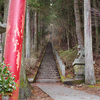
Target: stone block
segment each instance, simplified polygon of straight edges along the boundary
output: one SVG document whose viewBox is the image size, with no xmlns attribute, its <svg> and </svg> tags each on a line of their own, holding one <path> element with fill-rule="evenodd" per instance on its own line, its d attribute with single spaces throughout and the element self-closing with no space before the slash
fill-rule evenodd
<svg viewBox="0 0 100 100">
<path fill-rule="evenodd" d="M 56 55 L 56 59 L 59 65 L 62 76 L 65 76 L 65 66 L 59 56 L 52 43 L 52 47 L 55 55 Z"/>
<path fill-rule="evenodd" d="M 74 70 L 75 78 L 82 78 L 83 77 L 84 79 L 85 69 L 85 65 L 74 65 L 73 68 L 74 66 Z"/>
</svg>

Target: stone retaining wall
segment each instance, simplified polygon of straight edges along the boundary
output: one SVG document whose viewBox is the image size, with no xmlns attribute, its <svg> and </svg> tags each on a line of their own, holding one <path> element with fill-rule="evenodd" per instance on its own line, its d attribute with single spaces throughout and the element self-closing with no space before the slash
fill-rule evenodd
<svg viewBox="0 0 100 100">
<path fill-rule="evenodd" d="M 62 61 L 58 55 L 58 54 L 53 45 L 53 42 L 52 44 L 52 48 L 55 54 L 56 58 L 56 59 L 58 62 L 62 76 L 65 76 L 65 66 Z"/>
</svg>

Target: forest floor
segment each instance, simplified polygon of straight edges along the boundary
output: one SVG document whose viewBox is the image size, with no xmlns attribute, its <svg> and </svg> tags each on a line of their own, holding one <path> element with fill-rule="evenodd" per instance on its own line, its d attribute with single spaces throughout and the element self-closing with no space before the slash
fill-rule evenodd
<svg viewBox="0 0 100 100">
<path fill-rule="evenodd" d="M 33 94 L 34 95 L 30 98 L 27 98 L 27 100 L 53 100 L 50 96 L 43 91 L 37 86 L 36 85 L 32 85 L 33 90 L 31 91 Z"/>
<path fill-rule="evenodd" d="M 99 82 L 94 85 L 87 85 L 83 83 L 82 84 L 72 85 L 65 85 L 69 88 L 71 88 L 76 90 L 83 91 L 87 93 L 100 96 L 100 82 Z M 35 83 L 31 84 L 33 89 L 32 91 L 33 95 L 32 97 L 27 99 L 28 100 L 53 100 L 51 97 L 38 87 L 36 86 L 36 82 L 34 86 L 34 84 Z M 71 74 L 73 73 L 69 73 L 69 70 L 68 69 L 68 73 Z M 35 72 L 34 70 L 33 72 Z M 67 71 L 66 72 L 67 74 Z M 31 75 L 30 74 L 30 76 L 31 76 Z"/>
<path fill-rule="evenodd" d="M 82 84 L 72 85 L 66 85 L 67 87 L 75 89 L 75 90 L 84 91 L 87 93 L 90 93 L 91 94 L 100 96 L 100 82 L 96 83 L 98 84 L 92 85 L 87 85 L 83 83 Z M 31 96 L 33 97 L 26 99 L 29 100 L 53 100 L 50 96 L 43 91 L 38 87 L 35 85 L 33 85 L 34 83 L 32 85 L 33 90 L 32 91 L 32 92 L 34 96 Z M 32 77 L 36 71 L 36 69 L 39 67 L 36 66 L 32 72 L 32 74 L 31 72 L 28 76 Z M 67 73 L 71 75 L 73 75 L 72 72 L 73 71 L 69 71 L 73 69 L 71 67 L 70 69 L 66 70 L 66 74 Z M 38 60 L 38 62 L 36 64 L 37 66 L 40 60 Z"/>
<path fill-rule="evenodd" d="M 67 87 L 75 89 L 75 90 L 84 91 L 87 93 L 100 96 L 100 82 L 98 82 L 94 85 L 86 85 L 85 83 L 73 85 L 66 85 Z M 32 92 L 34 96 L 31 97 L 33 98 L 29 98 L 26 100 L 54 100 L 52 98 L 38 87 L 36 85 L 32 85 L 33 89 Z M 96 80 L 100 80 L 100 57 L 94 55 L 94 59 L 95 63 L 94 65 L 95 73 Z M 30 69 L 32 71 L 27 71 L 27 76 L 29 77 L 33 77 L 34 76 L 36 71 L 37 71 L 39 63 L 40 63 L 43 53 L 44 52 L 42 52 L 40 57 L 38 59 L 36 63 L 36 66 L 34 68 Z M 67 78 L 71 78 L 68 76 L 74 77 L 73 68 L 73 66 L 71 66 L 65 69 L 67 70 L 65 71 L 66 75 L 65 77 Z"/>
</svg>

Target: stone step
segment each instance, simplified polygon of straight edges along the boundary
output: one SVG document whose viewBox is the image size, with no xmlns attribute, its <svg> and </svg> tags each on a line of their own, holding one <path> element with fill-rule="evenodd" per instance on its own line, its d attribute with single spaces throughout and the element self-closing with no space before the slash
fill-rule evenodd
<svg viewBox="0 0 100 100">
<path fill-rule="evenodd" d="M 46 65 L 43 66 L 42 64 L 40 68 L 57 68 L 57 67 L 50 64 Z"/>
<path fill-rule="evenodd" d="M 58 76 L 59 76 L 59 73 L 52 73 L 48 72 L 48 73 L 41 72 L 37 74 L 40 75 L 46 75 L 55 76 L 53 75 Z"/>
<path fill-rule="evenodd" d="M 56 74 L 50 75 L 52 74 L 45 74 L 47 75 L 43 74 L 39 74 L 35 77 L 40 77 L 38 76 L 43 77 L 61 77 L 58 75 L 54 75 Z"/>
<path fill-rule="evenodd" d="M 53 71 L 47 70 L 49 71 L 44 70 L 40 70 L 39 69 L 38 74 L 41 73 L 47 73 L 54 74 L 52 73 L 57 74 L 59 73 L 57 71 Z"/>
<path fill-rule="evenodd" d="M 59 71 L 57 69 L 53 69 L 43 68 L 38 69 L 41 71 L 48 71 L 46 72 L 51 71 Z"/>
<path fill-rule="evenodd" d="M 53 69 L 57 70 L 57 67 L 56 66 L 52 66 L 48 65 L 49 66 L 41 66 L 40 69 Z"/>
<path fill-rule="evenodd" d="M 42 79 L 60 79 L 60 77 L 48 76 L 38 76 L 35 78 Z"/>
<path fill-rule="evenodd" d="M 41 74 L 41 72 L 48 73 L 57 73 L 59 71 L 51 70 L 39 70 L 38 73 L 40 72 Z"/>
<path fill-rule="evenodd" d="M 39 73 L 41 74 L 37 74 L 37 76 L 59 76 L 59 74 L 52 74 L 44 73 L 46 74 L 42 73 Z"/>
<path fill-rule="evenodd" d="M 38 72 L 39 75 L 59 75 L 59 73 L 57 72 L 51 73 L 53 72 L 44 73 L 46 72 Z"/>
<path fill-rule="evenodd" d="M 54 69 L 45 69 L 47 68 L 43 69 L 42 68 L 38 70 L 40 71 L 38 72 L 43 72 L 41 71 L 48 72 L 58 72 L 58 70 Z"/>
<path fill-rule="evenodd" d="M 36 79 L 35 82 L 44 83 L 56 83 L 61 82 L 61 79 Z"/>
<path fill-rule="evenodd" d="M 60 82 L 61 81 L 60 78 L 59 72 L 57 68 L 56 64 L 52 50 L 52 48 L 51 43 L 48 43 L 47 48 L 47 49 L 43 58 L 42 62 L 40 66 L 37 74 L 35 79 L 37 83 L 38 82 L 45 82 L 49 83 Z"/>
</svg>

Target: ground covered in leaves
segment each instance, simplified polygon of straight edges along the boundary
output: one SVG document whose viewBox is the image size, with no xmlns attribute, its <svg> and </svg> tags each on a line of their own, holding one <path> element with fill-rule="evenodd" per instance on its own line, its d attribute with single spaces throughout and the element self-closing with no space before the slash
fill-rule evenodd
<svg viewBox="0 0 100 100">
<path fill-rule="evenodd" d="M 33 95 L 32 97 L 27 99 L 28 100 L 53 100 L 50 96 L 43 91 L 33 83 L 32 85 L 31 83 L 31 85 L 33 89 L 32 91 Z"/>
</svg>

